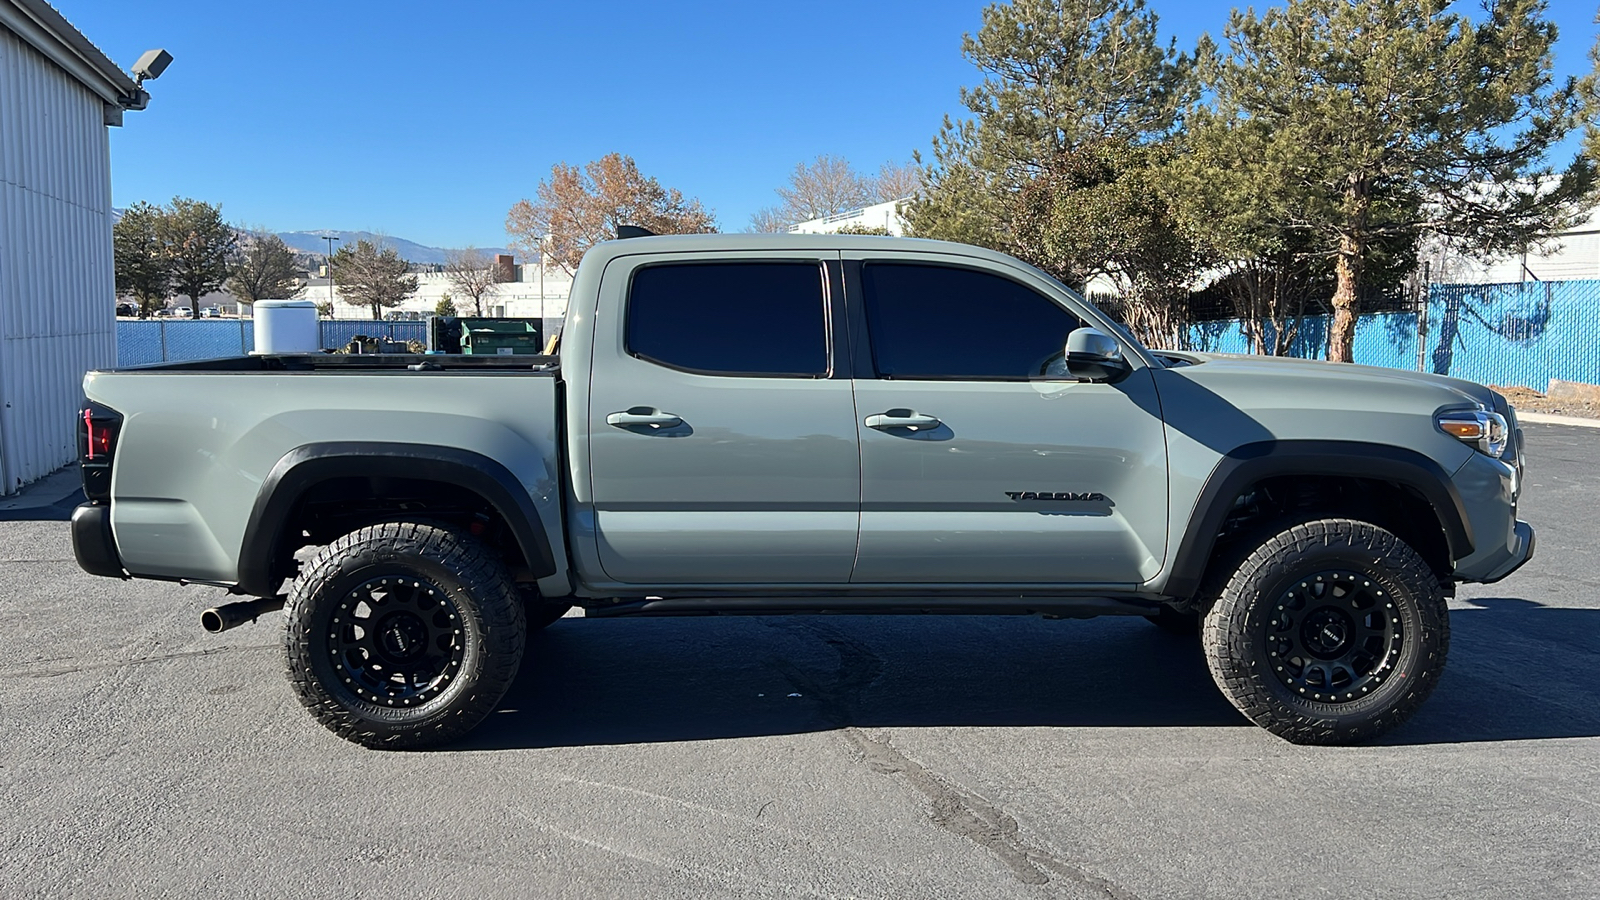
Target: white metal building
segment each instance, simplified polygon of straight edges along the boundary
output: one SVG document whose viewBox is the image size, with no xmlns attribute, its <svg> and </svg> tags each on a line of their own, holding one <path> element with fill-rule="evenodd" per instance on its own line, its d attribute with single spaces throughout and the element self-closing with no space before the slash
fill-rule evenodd
<svg viewBox="0 0 1600 900">
<path fill-rule="evenodd" d="M 886 229 L 891 236 L 902 236 L 904 232 L 904 221 L 900 214 L 901 206 L 910 199 L 905 198 L 871 205 L 822 218 L 799 223 L 788 228 L 791 233 L 832 233 L 849 226 Z"/>
<path fill-rule="evenodd" d="M 75 459 L 75 419 L 86 369 L 115 365 L 114 272 L 112 256 L 110 167 L 107 127 L 121 124 L 124 109 L 142 109 L 149 96 L 44 0 L 0 0 L 0 494 L 11 493 Z"/>
<path fill-rule="evenodd" d="M 484 298 L 485 315 L 558 319 L 564 316 L 573 278 L 557 266 L 551 265 L 541 273 L 538 264 L 516 265 L 515 280 L 495 285 Z M 451 285 L 449 276 L 443 273 L 417 272 L 418 291 L 392 311 L 402 313 L 431 314 L 447 293 L 462 315 L 471 315 L 472 302 Z M 334 318 L 365 318 L 370 316 L 369 306 L 349 304 L 335 286 L 330 292 L 326 278 L 318 277 L 308 282 L 301 297 L 321 303 L 334 301 Z"/>
<path fill-rule="evenodd" d="M 1507 283 L 1533 280 L 1548 281 L 1600 279 L 1600 207 L 1596 207 L 1572 228 L 1540 246 L 1532 248 L 1528 253 L 1491 257 L 1476 257 L 1459 254 L 1432 253 L 1423 255 L 1433 266 L 1431 280 L 1435 282 L 1464 282 Z"/>
</svg>

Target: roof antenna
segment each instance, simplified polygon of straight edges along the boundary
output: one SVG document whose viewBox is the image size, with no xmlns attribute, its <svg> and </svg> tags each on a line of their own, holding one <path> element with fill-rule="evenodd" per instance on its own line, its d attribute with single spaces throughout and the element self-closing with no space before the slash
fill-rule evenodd
<svg viewBox="0 0 1600 900">
<path fill-rule="evenodd" d="M 656 233 L 646 228 L 640 226 L 625 224 L 621 224 L 617 226 L 617 239 L 623 239 L 656 236 Z"/>
</svg>

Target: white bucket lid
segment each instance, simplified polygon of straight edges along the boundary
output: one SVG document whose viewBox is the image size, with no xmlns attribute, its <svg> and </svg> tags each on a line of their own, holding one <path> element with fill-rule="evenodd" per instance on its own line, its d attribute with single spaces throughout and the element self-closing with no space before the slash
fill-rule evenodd
<svg viewBox="0 0 1600 900">
<path fill-rule="evenodd" d="M 265 308 L 315 308 L 316 304 L 313 300 L 305 299 L 263 299 L 255 302 L 254 307 L 258 309 Z"/>
</svg>

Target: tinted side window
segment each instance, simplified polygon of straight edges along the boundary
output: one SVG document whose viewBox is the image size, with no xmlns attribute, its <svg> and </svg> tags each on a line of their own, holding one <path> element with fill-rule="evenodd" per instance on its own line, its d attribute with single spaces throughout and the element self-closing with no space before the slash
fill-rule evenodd
<svg viewBox="0 0 1600 900">
<path fill-rule="evenodd" d="M 1047 374 L 1056 375 L 1061 367 L 1046 368 L 1061 359 L 1068 334 L 1083 324 L 1077 317 L 1053 301 L 1016 282 L 985 272 L 944 266 L 869 262 L 861 269 L 874 362 L 880 375 L 887 378 L 986 379 L 1020 380 Z"/>
<path fill-rule="evenodd" d="M 810 262 L 787 263 L 672 264 L 640 268 L 633 276 L 627 310 L 626 347 L 635 356 L 676 368 L 709 373 L 808 376 L 825 376 L 828 368 L 825 308 L 820 264 Z"/>
</svg>

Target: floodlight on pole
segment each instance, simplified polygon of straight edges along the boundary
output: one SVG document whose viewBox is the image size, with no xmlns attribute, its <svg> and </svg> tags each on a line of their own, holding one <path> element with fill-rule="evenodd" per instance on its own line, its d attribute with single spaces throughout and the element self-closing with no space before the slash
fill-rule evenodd
<svg viewBox="0 0 1600 900">
<path fill-rule="evenodd" d="M 341 241 L 341 237 L 331 234 L 323 234 L 323 239 L 327 241 L 328 251 L 326 259 L 326 266 L 330 292 L 329 311 L 330 317 L 333 312 L 334 295 L 333 258 L 333 243 Z"/>
</svg>

